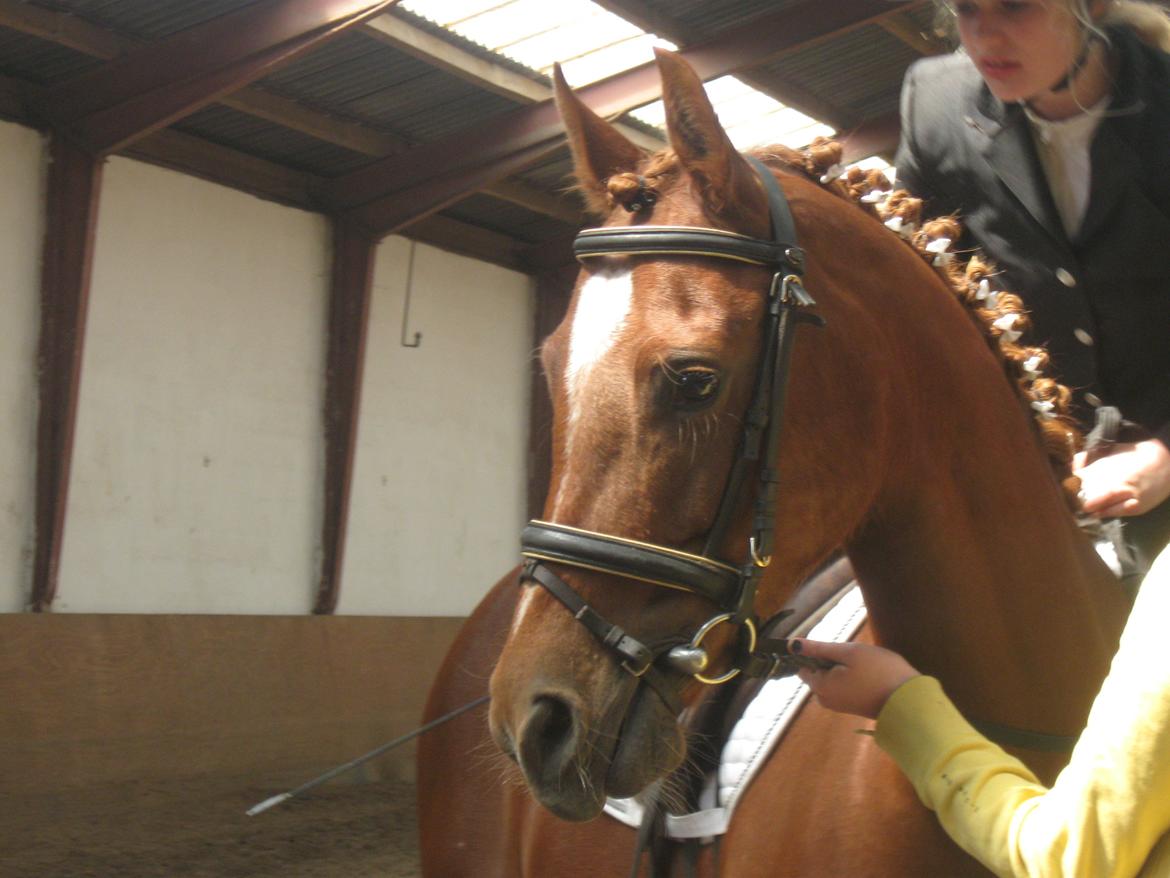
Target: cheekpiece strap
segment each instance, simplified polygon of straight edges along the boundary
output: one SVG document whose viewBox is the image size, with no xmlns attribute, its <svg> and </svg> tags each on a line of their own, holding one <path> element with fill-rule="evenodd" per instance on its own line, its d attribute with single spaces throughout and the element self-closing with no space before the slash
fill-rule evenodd
<svg viewBox="0 0 1170 878">
<path fill-rule="evenodd" d="M 784 195 L 775 176 L 763 161 L 751 155 L 744 155 L 745 159 L 756 171 L 763 184 L 767 197 L 771 219 L 774 246 L 783 250 L 783 257 L 775 262 L 795 274 L 802 274 L 804 266 L 804 253 L 795 243 L 797 239 L 795 223 L 787 199 Z"/>
</svg>

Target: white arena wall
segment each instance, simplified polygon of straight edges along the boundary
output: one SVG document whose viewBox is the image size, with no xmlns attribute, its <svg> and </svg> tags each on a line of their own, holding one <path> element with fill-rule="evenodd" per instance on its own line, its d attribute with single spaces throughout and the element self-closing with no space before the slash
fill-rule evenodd
<svg viewBox="0 0 1170 878">
<path fill-rule="evenodd" d="M 55 613 L 305 614 L 311 609 L 318 576 L 322 504 L 324 366 L 331 235 L 326 219 L 154 166 L 116 157 L 106 164 L 100 206 L 68 512 Z M 353 489 L 339 615 L 463 616 L 515 558 L 518 534 L 524 518 L 533 288 L 525 275 L 395 237 L 383 241 L 377 256 Z M 0 122 L 0 382 L 0 612 L 18 612 L 27 604 L 31 569 L 40 242 L 43 208 L 43 141 L 27 128 Z M 409 334 L 424 335 L 417 350 L 400 345 L 410 247 L 414 247 Z"/>
</svg>

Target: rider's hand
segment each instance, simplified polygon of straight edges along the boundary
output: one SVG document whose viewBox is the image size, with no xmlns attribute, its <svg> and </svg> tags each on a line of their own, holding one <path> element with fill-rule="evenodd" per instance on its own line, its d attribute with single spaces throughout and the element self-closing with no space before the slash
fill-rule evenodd
<svg viewBox="0 0 1170 878">
<path fill-rule="evenodd" d="M 801 669 L 798 673 L 802 681 L 808 684 L 820 703 L 830 710 L 852 714 L 872 719 L 876 718 L 889 697 L 903 683 L 920 674 L 897 653 L 873 645 L 857 643 L 834 643 L 803 640 L 793 642 L 793 649 L 806 656 L 833 661 L 839 664 L 827 670 Z"/>
<path fill-rule="evenodd" d="M 1118 444 L 1113 452 L 1086 465 L 1086 456 L 1083 451 L 1073 459 L 1073 473 L 1081 478 L 1084 512 L 1103 517 L 1139 515 L 1148 511 L 1170 496 L 1170 451 L 1158 438 L 1138 442 Z"/>
</svg>

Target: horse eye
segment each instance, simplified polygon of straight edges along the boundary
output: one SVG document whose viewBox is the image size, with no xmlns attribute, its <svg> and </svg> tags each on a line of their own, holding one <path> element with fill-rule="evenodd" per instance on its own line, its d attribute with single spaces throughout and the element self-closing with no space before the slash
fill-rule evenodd
<svg viewBox="0 0 1170 878">
<path fill-rule="evenodd" d="M 719 387 L 719 374 L 709 368 L 691 367 L 668 374 L 673 388 L 673 403 L 676 407 L 691 408 L 710 403 L 716 398 Z"/>
</svg>

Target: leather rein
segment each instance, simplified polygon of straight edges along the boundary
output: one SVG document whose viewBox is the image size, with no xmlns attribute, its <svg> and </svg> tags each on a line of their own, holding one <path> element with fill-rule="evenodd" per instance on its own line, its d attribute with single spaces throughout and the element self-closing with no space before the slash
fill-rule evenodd
<svg viewBox="0 0 1170 878">
<path fill-rule="evenodd" d="M 558 599 L 617 658 L 625 670 L 649 683 L 672 708 L 677 702 L 655 668 L 657 662 L 709 685 L 723 684 L 740 674 L 757 677 L 785 676 L 812 660 L 789 654 L 786 640 L 761 640 L 754 605 L 759 579 L 771 561 L 779 472 L 775 469 L 795 327 L 803 322 L 823 326 L 822 318 L 805 310 L 816 304 L 803 287 L 804 252 L 796 245 L 795 227 L 786 198 L 771 171 L 759 159 L 745 156 L 759 174 L 768 198 L 773 238 L 769 241 L 720 230 L 691 227 L 643 226 L 583 229 L 574 241 L 574 254 L 581 261 L 613 255 L 702 256 L 761 265 L 773 272 L 767 295 L 763 345 L 751 401 L 746 412 L 739 450 L 701 554 L 538 520 L 530 521 L 520 539 L 525 560 L 520 581 L 537 583 Z M 549 568 L 549 563 L 612 574 L 702 596 L 720 608 L 689 640 L 680 637 L 649 645 L 602 617 L 563 579 Z M 743 562 L 737 565 L 715 557 L 741 501 L 750 469 L 758 464 L 751 534 Z M 709 633 L 723 623 L 739 628 L 739 653 L 728 670 L 716 677 L 705 674 L 710 661 L 702 644 Z"/>
</svg>

